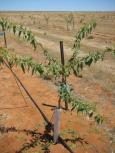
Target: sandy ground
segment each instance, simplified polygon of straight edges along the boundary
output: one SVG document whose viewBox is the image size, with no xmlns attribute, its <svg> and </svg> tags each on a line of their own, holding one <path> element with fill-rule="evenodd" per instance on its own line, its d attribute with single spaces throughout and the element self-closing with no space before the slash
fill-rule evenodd
<svg viewBox="0 0 115 153">
<path fill-rule="evenodd" d="M 114 111 L 113 107 L 112 102 L 113 95 L 110 93 L 105 91 L 97 84 L 94 85 L 90 84 L 88 85 L 86 81 L 82 81 L 71 76 L 70 78 L 70 82 L 74 82 L 75 90 L 78 95 L 83 96 L 91 101 L 96 101 L 98 109 L 104 115 L 105 121 L 101 127 L 95 125 L 93 121 L 88 120 L 84 117 L 78 115 L 78 117 L 74 112 L 71 116 L 71 113 L 66 113 L 62 111 L 61 124 L 61 132 L 66 128 L 71 130 L 74 129 L 80 136 L 82 138 L 89 143 L 82 146 L 78 141 L 77 146 L 74 150 L 77 152 L 81 153 L 85 151 L 93 153 L 97 151 L 91 146 L 94 145 L 100 153 L 106 153 L 111 152 L 111 146 L 109 140 L 108 134 L 107 133 L 107 129 L 113 129 L 115 122 L 114 116 Z M 39 131 L 43 132 L 43 120 L 39 113 L 38 113 L 36 109 L 31 103 L 28 97 L 24 93 L 25 101 L 20 93 L 20 92 L 12 75 L 7 68 L 3 67 L 3 70 L 1 70 L 0 80 L 1 84 L 0 89 L 0 109 L 1 119 L 0 117 L 1 126 L 8 127 L 14 126 L 18 129 L 34 129 L 38 128 L 38 132 Z M 53 111 L 49 108 L 42 105 L 42 103 L 46 103 L 53 105 L 57 105 L 58 97 L 56 90 L 57 90 L 53 84 L 43 80 L 27 74 L 22 74 L 17 68 L 15 71 L 23 82 L 26 87 L 37 102 L 37 103 L 42 109 L 45 113 L 49 119 L 51 118 Z M 13 153 L 21 148 L 21 145 L 29 141 L 26 136 L 20 133 L 14 133 L 12 136 L 9 132 L 8 134 L 1 135 L 0 140 L 0 151 L 3 153 Z M 68 151 L 60 145 L 51 145 L 51 152 L 54 153 L 54 152 L 58 153 L 59 151 L 65 153 Z M 33 152 L 39 150 L 39 145 L 33 149 L 28 150 L 27 152 Z M 41 127 L 38 125 L 41 124 Z"/>
</svg>

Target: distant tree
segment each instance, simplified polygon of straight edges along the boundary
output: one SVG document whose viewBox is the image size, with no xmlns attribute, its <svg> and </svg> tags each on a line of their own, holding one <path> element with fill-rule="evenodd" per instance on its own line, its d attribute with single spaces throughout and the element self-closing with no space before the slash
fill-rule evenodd
<svg viewBox="0 0 115 153">
<path fill-rule="evenodd" d="M 50 17 L 46 15 L 44 15 L 45 23 L 46 21 L 46 25 L 48 28 L 49 22 Z"/>
<path fill-rule="evenodd" d="M 71 13 L 67 16 L 65 16 L 66 26 L 68 32 L 70 29 L 71 26 L 73 30 L 74 29 L 75 23 L 75 22 L 74 18 L 73 13 Z"/>
</svg>

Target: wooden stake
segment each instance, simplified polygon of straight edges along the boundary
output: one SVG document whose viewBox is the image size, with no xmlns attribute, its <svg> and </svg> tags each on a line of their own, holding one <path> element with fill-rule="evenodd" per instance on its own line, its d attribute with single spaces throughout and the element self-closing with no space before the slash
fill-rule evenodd
<svg viewBox="0 0 115 153">
<path fill-rule="evenodd" d="M 62 83 L 66 84 L 66 76 L 64 74 L 65 69 L 64 68 L 65 63 L 64 54 L 63 41 L 60 41 L 60 50 L 61 58 L 61 62 L 63 67 L 62 68 L 63 73 L 62 74 Z M 65 107 L 66 111 L 68 108 L 68 104 L 69 103 L 65 102 Z M 59 104 L 60 104 L 60 103 L 59 102 Z"/>
<path fill-rule="evenodd" d="M 64 54 L 63 41 L 60 41 L 60 49 L 61 57 L 61 61 L 63 68 L 62 81 L 64 83 L 66 83 L 66 77 L 64 75 L 64 67 L 65 63 Z"/>
<path fill-rule="evenodd" d="M 4 42 L 5 48 L 7 48 L 7 44 L 5 31 L 4 32 Z"/>
</svg>

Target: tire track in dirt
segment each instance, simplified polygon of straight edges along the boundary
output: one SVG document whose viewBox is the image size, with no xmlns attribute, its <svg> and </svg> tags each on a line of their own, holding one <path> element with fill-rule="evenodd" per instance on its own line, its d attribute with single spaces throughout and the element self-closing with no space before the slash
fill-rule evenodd
<svg viewBox="0 0 115 153">
<path fill-rule="evenodd" d="M 85 39 L 81 41 L 81 44 L 85 46 L 90 47 L 96 48 L 102 50 L 102 49 L 106 49 L 106 47 L 110 47 L 108 45 L 104 43 L 100 43 L 93 40 L 90 40 L 90 41 L 86 39 Z M 75 38 L 71 36 L 59 35 L 58 37 L 58 34 L 55 34 L 48 31 L 48 36 L 55 39 L 56 41 L 56 39 L 59 40 L 60 39 L 61 40 L 65 40 L 65 42 L 73 44 L 73 43 L 75 39 Z M 36 33 L 34 34 L 40 35 L 38 34 L 43 35 L 44 35 L 45 31 L 47 33 L 46 31 L 40 29 L 39 31 L 34 29 L 31 30 L 34 32 Z"/>
</svg>

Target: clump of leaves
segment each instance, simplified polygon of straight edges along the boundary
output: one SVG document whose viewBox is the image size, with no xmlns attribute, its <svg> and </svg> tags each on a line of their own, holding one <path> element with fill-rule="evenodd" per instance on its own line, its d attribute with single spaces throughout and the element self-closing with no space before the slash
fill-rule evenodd
<svg viewBox="0 0 115 153">
<path fill-rule="evenodd" d="M 71 87 L 67 84 L 61 84 L 60 88 L 59 89 L 59 95 L 63 101 L 64 101 L 68 102 L 71 106 L 71 111 L 75 110 L 76 111 L 78 112 L 76 113 L 82 112 L 80 113 L 86 114 L 89 118 L 93 117 L 94 119 L 98 124 L 103 122 L 103 117 L 96 112 L 96 108 L 95 105 L 91 104 L 90 104 L 87 102 L 83 100 L 76 98 L 72 92 L 73 91 Z"/>
<path fill-rule="evenodd" d="M 10 31 L 14 33 L 14 35 L 16 35 L 22 38 L 31 44 L 34 49 L 35 51 L 36 49 L 38 44 L 32 32 L 31 31 L 26 29 L 26 28 L 21 25 L 19 25 L 15 23 L 10 22 L 3 18 L 1 18 L 0 21 L 0 25 L 3 31 Z"/>
</svg>

